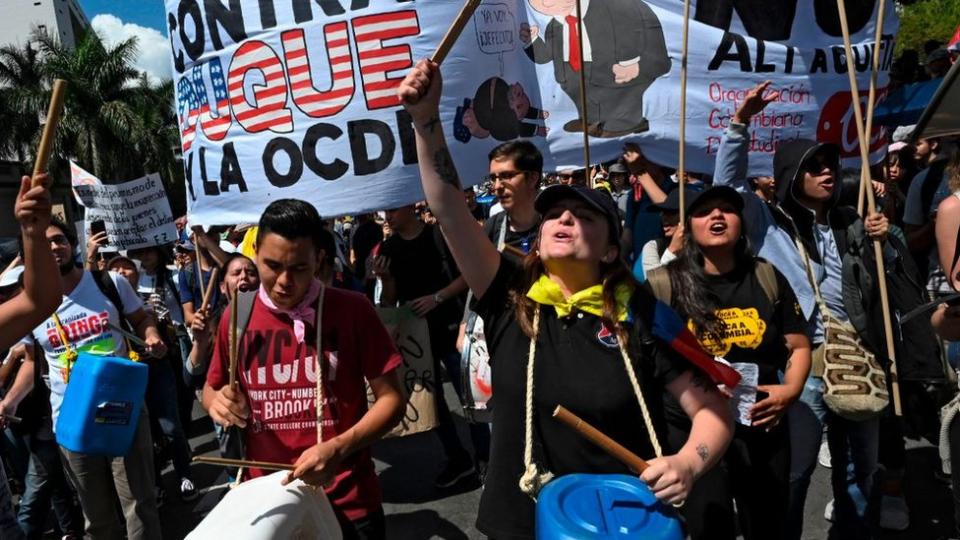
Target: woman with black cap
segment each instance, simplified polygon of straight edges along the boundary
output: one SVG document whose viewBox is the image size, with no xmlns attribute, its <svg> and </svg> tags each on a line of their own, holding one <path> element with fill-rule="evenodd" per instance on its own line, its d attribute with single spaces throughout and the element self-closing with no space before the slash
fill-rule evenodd
<svg viewBox="0 0 960 540">
<path fill-rule="evenodd" d="M 789 434 L 785 415 L 789 406 L 801 396 L 810 366 L 811 354 L 804 317 L 786 278 L 768 262 L 753 256 L 743 226 L 744 201 L 733 188 L 716 186 L 688 199 L 683 242 L 675 260 L 648 273 L 648 284 L 660 301 L 670 304 L 687 319 L 702 346 L 710 353 L 732 364 L 743 377 L 734 392 L 737 422 L 733 441 L 724 458 L 727 478 L 713 470 L 705 484 L 697 484 L 684 509 L 691 538 L 736 538 L 732 502 L 735 498 L 741 533 L 746 540 L 781 538 L 788 507 L 790 460 Z M 689 422 L 668 398 L 666 407 L 672 442 L 681 445 Z"/>
<path fill-rule="evenodd" d="M 438 107 L 442 83 L 438 67 L 424 59 L 408 74 L 397 93 L 414 120 L 421 176 L 425 194 L 440 223 L 454 257 L 478 301 L 474 306 L 485 320 L 495 396 L 491 458 L 476 526 L 484 533 L 495 538 L 531 538 L 534 534 L 534 500 L 541 486 L 555 475 L 574 473 L 628 473 L 627 468 L 549 416 L 559 403 L 642 457 L 656 456 L 641 477 L 660 500 L 673 504 L 684 501 L 695 479 L 718 460 L 731 436 L 730 413 L 722 397 L 701 374 L 644 331 L 653 299 L 639 290 L 619 254 L 620 223 L 612 198 L 593 190 L 575 186 L 548 187 L 536 200 L 536 209 L 544 217 L 536 242 L 520 268 L 501 257 L 468 211 L 439 120 Z M 662 397 L 666 388 L 678 401 L 693 423 L 689 440 L 676 454 L 665 456 L 658 442 L 663 433 Z"/>
</svg>

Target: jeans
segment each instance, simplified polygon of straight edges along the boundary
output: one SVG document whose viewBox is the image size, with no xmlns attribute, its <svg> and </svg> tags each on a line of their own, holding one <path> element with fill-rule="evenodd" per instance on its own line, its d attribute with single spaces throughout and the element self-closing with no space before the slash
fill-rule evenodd
<svg viewBox="0 0 960 540">
<path fill-rule="evenodd" d="M 869 537 L 876 527 L 879 515 L 878 464 L 880 417 L 857 422 L 844 419 L 828 409 L 823 400 L 825 385 L 822 378 L 812 376 L 807 379 L 801 398 L 788 410 L 791 444 L 790 502 L 786 523 L 787 537 L 797 539 L 801 538 L 805 500 L 811 477 L 815 468 L 824 427 L 828 427 L 828 442 L 832 460 L 831 479 L 834 499 L 835 527 L 847 538 Z"/>
<path fill-rule="evenodd" d="M 169 361 L 165 358 L 155 360 L 149 363 L 149 378 L 146 393 L 146 403 L 152 419 L 158 427 L 163 437 L 170 445 L 174 468 L 180 479 L 190 478 L 190 469 L 191 451 L 181 421 L 179 413 L 177 389 L 174 373 Z M 162 463 L 155 463 L 158 469 L 162 468 Z M 159 470 L 154 471 L 159 482 Z"/>
<path fill-rule="evenodd" d="M 474 451 L 475 460 L 479 462 L 489 462 L 490 440 L 491 436 L 489 424 L 469 422 L 468 425 Z M 448 375 L 457 394 L 462 404 L 463 401 L 463 385 L 461 367 L 461 356 L 459 352 L 454 351 L 442 357 Z"/>
<path fill-rule="evenodd" d="M 117 517 L 117 497 L 126 522 L 126 540 L 161 540 L 162 536 L 160 519 L 155 499 L 152 444 L 147 414 L 145 408 L 141 412 L 134 441 L 127 455 L 115 458 L 74 453 L 62 447 L 61 451 L 67 463 L 66 471 L 77 491 L 86 521 L 86 535 L 97 540 L 123 540 L 124 528 Z"/>
<path fill-rule="evenodd" d="M 6 474 L 2 463 L 0 463 L 0 538 L 14 540 L 20 540 L 24 537 L 15 517 L 12 499 Z"/>
<path fill-rule="evenodd" d="M 83 517 L 75 499 L 75 495 L 67 480 L 57 445 L 52 434 L 47 427 L 45 433 L 30 434 L 27 438 L 30 454 L 28 469 L 25 479 L 24 493 L 21 499 L 18 517 L 19 524 L 27 540 L 41 539 L 45 531 L 45 523 L 51 504 L 62 534 L 70 534 L 81 535 L 83 530 Z"/>
</svg>

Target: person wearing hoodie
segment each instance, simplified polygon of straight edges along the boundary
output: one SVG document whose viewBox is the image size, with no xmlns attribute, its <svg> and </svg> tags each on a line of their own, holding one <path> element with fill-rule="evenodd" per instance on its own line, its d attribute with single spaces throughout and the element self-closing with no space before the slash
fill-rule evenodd
<svg viewBox="0 0 960 540">
<path fill-rule="evenodd" d="M 805 315 L 809 300 L 811 312 L 815 306 L 810 284 L 797 279 L 795 269 L 805 273 L 806 266 L 797 248 L 789 249 L 795 242 L 807 252 L 826 306 L 838 319 L 850 321 L 868 349 L 884 363 L 886 354 L 872 239 L 886 239 L 888 220 L 880 214 L 872 214 L 862 221 L 853 208 L 838 205 L 839 150 L 835 145 L 800 139 L 781 144 L 774 155 L 774 173 L 780 205 L 778 209 L 761 203 L 745 193 L 749 138 L 747 127 L 751 118 L 775 99 L 775 95 L 764 95 L 770 83 L 765 82 L 750 91 L 732 120 L 718 154 L 715 184 L 736 185 L 747 201 L 744 221 L 760 255 L 782 270 L 796 293 Z M 800 399 L 790 412 L 791 442 L 791 507 L 785 525 L 790 537 L 801 538 L 803 509 L 824 426 L 829 430 L 828 441 L 833 459 L 832 482 L 835 501 L 831 513 L 844 538 L 868 537 L 877 519 L 878 509 L 875 477 L 878 470 L 879 418 L 857 422 L 844 419 L 827 409 L 823 402 L 823 365 L 815 353 L 813 368 Z M 818 317 L 811 313 L 814 322 L 813 341 L 815 345 L 823 342 L 823 329 Z M 858 271 L 863 277 L 857 285 L 844 284 L 843 275 Z M 895 258 L 898 254 L 890 245 L 884 245 L 884 259 Z M 848 460 L 851 456 L 854 482 L 848 486 Z"/>
</svg>

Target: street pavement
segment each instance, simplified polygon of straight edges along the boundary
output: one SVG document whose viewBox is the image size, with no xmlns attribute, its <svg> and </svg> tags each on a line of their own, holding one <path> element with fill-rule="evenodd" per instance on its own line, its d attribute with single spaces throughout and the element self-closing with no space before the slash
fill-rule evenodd
<svg viewBox="0 0 960 540">
<path fill-rule="evenodd" d="M 387 439 L 374 446 L 374 454 L 383 489 L 388 538 L 392 540 L 422 540 L 431 539 L 460 540 L 485 538 L 474 526 L 481 486 L 466 484 L 450 490 L 436 490 L 432 483 L 442 467 L 442 449 L 434 434 L 429 432 L 398 439 Z M 924 441 L 908 441 L 907 460 L 908 471 L 904 486 L 911 512 L 911 527 L 900 533 L 887 531 L 881 538 L 885 540 L 936 540 L 954 538 L 952 500 L 949 486 L 932 475 L 938 462 L 937 449 Z M 194 463 L 195 482 L 202 496 L 187 504 L 177 497 L 179 482 L 169 466 L 164 473 L 167 496 L 161 514 L 165 539 L 182 539 L 215 505 L 226 491 L 226 471 L 222 468 Z M 818 465 L 812 481 L 806 507 L 803 539 L 816 540 L 840 537 L 830 534 L 830 523 L 823 518 L 824 508 L 830 497 L 829 470 Z M 218 455 L 209 419 L 196 407 L 189 435 L 195 454 Z M 446 395 L 453 411 L 459 411 L 452 388 L 446 384 Z M 457 415 L 461 438 L 466 441 L 467 429 L 462 417 Z"/>
</svg>

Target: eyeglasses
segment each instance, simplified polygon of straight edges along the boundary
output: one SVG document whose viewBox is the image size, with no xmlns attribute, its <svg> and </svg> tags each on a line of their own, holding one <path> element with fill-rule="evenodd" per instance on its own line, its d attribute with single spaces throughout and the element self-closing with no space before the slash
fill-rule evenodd
<svg viewBox="0 0 960 540">
<path fill-rule="evenodd" d="M 69 240 L 64 234 L 59 234 L 48 238 L 49 242 L 56 245 L 65 245 L 69 244 Z"/>
<path fill-rule="evenodd" d="M 526 174 L 527 171 L 503 171 L 496 173 L 491 173 L 484 177 L 484 180 L 492 182 L 501 181 L 506 181 L 512 179 L 521 174 Z"/>
</svg>

